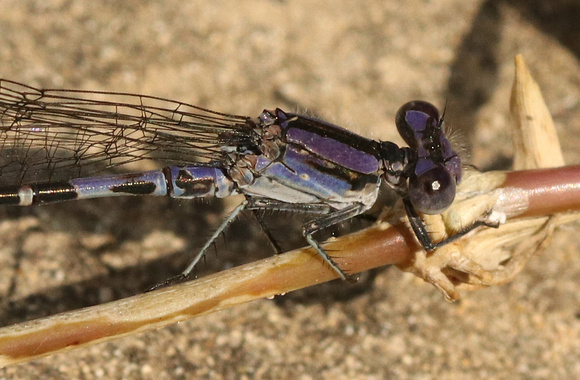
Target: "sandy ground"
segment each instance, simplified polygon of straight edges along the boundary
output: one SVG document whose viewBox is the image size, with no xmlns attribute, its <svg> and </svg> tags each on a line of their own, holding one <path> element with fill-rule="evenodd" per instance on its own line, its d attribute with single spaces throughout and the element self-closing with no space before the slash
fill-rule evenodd
<svg viewBox="0 0 580 380">
<path fill-rule="evenodd" d="M 257 116 L 263 108 L 278 107 L 309 112 L 373 138 L 401 141 L 394 127 L 394 114 L 401 104 L 413 98 L 427 99 L 442 107 L 447 100 L 447 121 L 463 135 L 473 163 L 483 169 L 509 169 L 511 152 L 507 115 L 515 54 L 522 53 L 542 89 L 557 126 L 567 163 L 580 163 L 580 27 L 580 7 L 576 1 L 474 1 L 450 0 L 370 1 L 291 1 L 128 1 L 122 2 L 0 1 L 0 76 L 39 86 L 136 92 L 172 98 L 222 111 Z M 448 304 L 434 288 L 393 268 L 375 274 L 374 280 L 354 286 L 336 282 L 277 299 L 259 301 L 155 331 L 0 370 L 1 378 L 98 378 L 157 379 L 202 378 L 398 379 L 415 378 L 580 378 L 580 242 L 577 223 L 558 230 L 547 250 L 532 260 L 524 271 L 511 285 L 465 294 L 462 302 Z M 78 202 L 31 209 L 0 209 L 0 323 L 6 325 L 132 295 L 180 270 L 188 258 L 186 253 L 195 251 L 236 201 L 196 202 L 133 198 Z M 226 236 L 230 243 L 218 245 L 219 257 L 210 255 L 205 271 L 212 272 L 271 254 L 255 225 L 240 222 Z"/>
</svg>

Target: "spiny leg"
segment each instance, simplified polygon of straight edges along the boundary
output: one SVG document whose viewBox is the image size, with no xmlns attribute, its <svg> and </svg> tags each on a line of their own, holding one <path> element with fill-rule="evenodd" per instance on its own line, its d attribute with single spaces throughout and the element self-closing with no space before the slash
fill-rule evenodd
<svg viewBox="0 0 580 380">
<path fill-rule="evenodd" d="M 344 280 L 352 281 L 353 279 L 343 271 L 340 268 L 332 259 L 321 246 L 319 242 L 314 239 L 313 234 L 321 230 L 352 218 L 363 213 L 367 208 L 363 205 L 359 204 L 355 204 L 340 210 L 330 211 L 329 205 L 319 204 L 298 204 L 290 203 L 264 198 L 248 198 L 249 204 L 247 208 L 251 210 L 268 209 L 280 211 L 306 212 L 320 214 L 328 214 L 324 216 L 308 223 L 303 226 L 303 235 L 310 246 L 312 246 L 327 264 Z"/>
<path fill-rule="evenodd" d="M 251 209 L 252 213 L 257 221 L 261 229 L 265 235 L 273 249 L 275 250 L 276 254 L 278 254 L 282 253 L 282 249 L 272 234 L 270 230 L 264 223 L 263 216 L 259 215 L 259 209 Z"/>
<path fill-rule="evenodd" d="M 408 198 L 404 197 L 403 202 L 406 213 L 412 228 L 418 240 L 426 251 L 432 251 L 454 241 L 464 236 L 476 228 L 483 226 L 495 228 L 499 228 L 499 223 L 491 223 L 485 220 L 478 220 L 455 234 L 439 242 L 435 243 L 432 240 L 423 221 Z"/>
<path fill-rule="evenodd" d="M 359 204 L 354 204 L 343 209 L 335 211 L 329 214 L 310 222 L 303 226 L 303 235 L 308 243 L 311 245 L 322 258 L 343 280 L 356 281 L 352 277 L 344 272 L 332 258 L 322 247 L 318 241 L 314 239 L 313 234 L 321 230 L 352 218 L 360 214 L 366 210 L 366 206 Z"/>
<path fill-rule="evenodd" d="M 189 276 L 189 275 L 199 261 L 205 254 L 207 250 L 224 231 L 237 217 L 246 207 L 249 201 L 245 200 L 233 210 L 222 223 L 214 232 L 197 254 L 189 265 L 182 273 L 180 276 L 185 277 Z"/>
<path fill-rule="evenodd" d="M 283 251 L 271 233 L 269 228 L 265 225 L 262 216 L 258 214 L 261 211 L 273 210 L 278 211 L 284 211 L 305 213 L 326 214 L 329 210 L 329 206 L 321 204 L 296 204 L 278 201 L 266 198 L 256 198 L 247 196 L 246 198 L 248 202 L 247 210 L 251 210 L 258 222 L 262 230 L 277 254 L 283 253 Z"/>
<path fill-rule="evenodd" d="M 207 250 L 224 231 L 248 205 L 248 200 L 245 200 L 234 209 L 214 232 L 197 254 L 186 269 L 180 274 L 155 285 L 147 290 L 150 291 L 160 288 L 180 283 L 187 279 L 194 268 L 205 254 Z"/>
<path fill-rule="evenodd" d="M 266 210 L 283 211 L 303 213 L 326 214 L 331 210 L 331 207 L 325 204 L 311 203 L 289 203 L 267 198 L 263 198 L 247 197 L 248 205 L 246 209 L 249 210 Z"/>
</svg>

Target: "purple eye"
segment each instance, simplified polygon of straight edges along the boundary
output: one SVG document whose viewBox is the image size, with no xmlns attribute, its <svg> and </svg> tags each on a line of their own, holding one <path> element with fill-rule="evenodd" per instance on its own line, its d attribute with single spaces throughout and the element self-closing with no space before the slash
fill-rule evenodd
<svg viewBox="0 0 580 380">
<path fill-rule="evenodd" d="M 440 118 L 438 109 L 428 102 L 415 100 L 404 104 L 398 111 L 396 117 L 396 125 L 399 133 L 408 145 L 412 148 L 416 148 L 426 136 L 425 134 L 433 135 L 433 130 L 440 130 Z"/>
<path fill-rule="evenodd" d="M 419 175 L 414 175 L 409 178 L 409 184 L 408 195 L 411 202 L 417 210 L 425 214 L 438 214 L 442 212 L 451 205 L 455 197 L 456 189 L 455 179 L 451 176 L 450 172 L 443 167 L 439 166 L 435 166 Z"/>
</svg>

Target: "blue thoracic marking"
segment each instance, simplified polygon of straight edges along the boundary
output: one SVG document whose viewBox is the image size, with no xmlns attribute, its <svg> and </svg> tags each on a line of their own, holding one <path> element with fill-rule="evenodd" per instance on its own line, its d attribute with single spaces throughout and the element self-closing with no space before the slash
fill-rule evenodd
<svg viewBox="0 0 580 380">
<path fill-rule="evenodd" d="M 439 111 L 431 104 L 421 101 L 408 102 L 399 109 L 396 119 L 397 129 L 409 147 L 368 139 L 335 125 L 310 117 L 287 113 L 279 109 L 263 112 L 258 118 L 225 114 L 178 102 L 144 95 L 66 90 L 41 90 L 12 81 L 0 80 L 0 204 L 28 206 L 68 200 L 130 195 L 169 196 L 179 198 L 225 197 L 241 193 L 246 199 L 215 233 L 183 274 L 188 274 L 214 240 L 243 209 L 317 210 L 322 215 L 303 227 L 305 239 L 342 278 L 347 276 L 312 236 L 317 231 L 365 212 L 375 203 L 381 182 L 385 183 L 401 196 L 413 227 L 421 243 L 428 249 L 435 247 L 417 213 L 440 213 L 454 200 L 456 184 L 461 180 L 461 160 L 446 137 Z M 152 157 L 168 165 L 159 170 L 103 176 L 98 173 Z M 108 101 L 94 100 L 104 95 L 111 97 Z"/>
</svg>

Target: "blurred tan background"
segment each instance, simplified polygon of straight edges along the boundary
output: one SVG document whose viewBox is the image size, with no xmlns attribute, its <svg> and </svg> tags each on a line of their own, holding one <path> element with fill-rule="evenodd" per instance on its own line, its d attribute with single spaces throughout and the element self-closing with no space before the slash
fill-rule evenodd
<svg viewBox="0 0 580 380">
<path fill-rule="evenodd" d="M 507 115 L 515 54 L 521 53 L 541 87 L 556 124 L 567 164 L 580 163 L 580 4 L 576 1 L 477 0 L 405 1 L 190 1 L 97 1 L 0 1 L 0 76 L 42 87 L 138 92 L 175 99 L 226 112 L 256 116 L 266 107 L 311 113 L 370 137 L 401 142 L 392 121 L 400 104 L 421 97 L 447 109 L 446 121 L 462 134 L 472 163 L 483 169 L 509 169 L 511 153 Z M 0 370 L 0 378 L 123 378 L 132 379 L 227 378 L 331 378 L 336 379 L 427 378 L 580 378 L 580 242 L 577 223 L 558 230 L 547 250 L 533 259 L 513 284 L 463 295 L 463 301 L 449 305 L 433 287 L 393 268 L 370 275 L 354 286 L 338 282 L 276 299 L 261 301 L 151 332 Z M 131 198 L 77 202 L 30 209 L 0 209 L 0 324 L 6 325 L 136 294 L 166 277 L 178 273 L 237 200 L 198 202 Z M 256 226 L 243 219 L 226 234 L 229 243 L 218 243 L 218 258 L 210 254 L 202 275 L 272 254 Z"/>
</svg>

